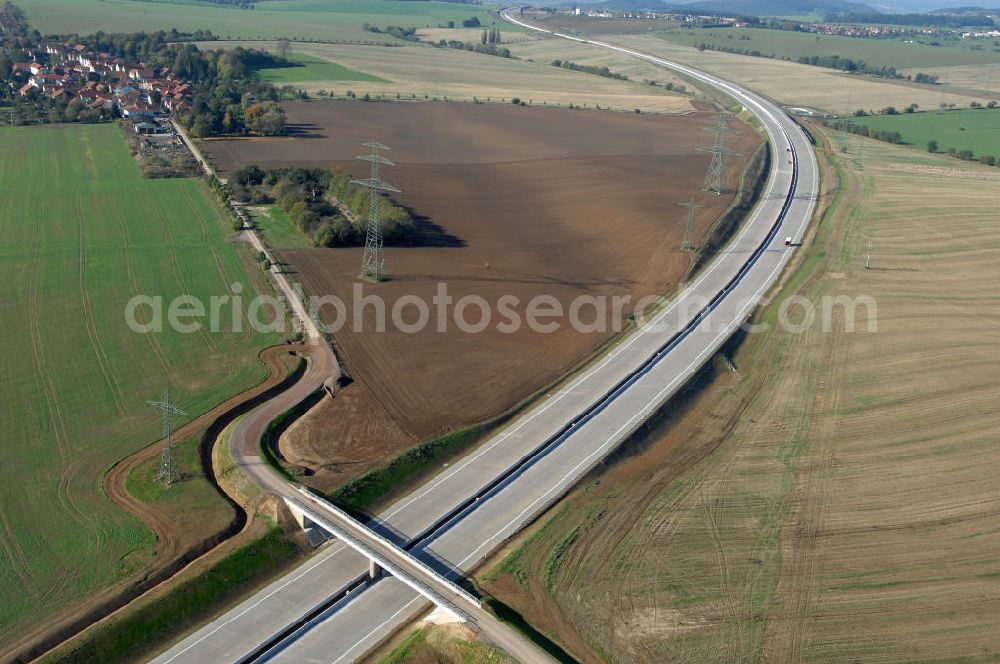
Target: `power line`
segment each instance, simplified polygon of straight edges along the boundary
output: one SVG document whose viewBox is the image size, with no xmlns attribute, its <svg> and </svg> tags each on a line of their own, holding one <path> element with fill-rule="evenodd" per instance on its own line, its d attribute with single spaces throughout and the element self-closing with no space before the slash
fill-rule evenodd
<svg viewBox="0 0 1000 664">
<path fill-rule="evenodd" d="M 383 237 L 380 223 L 381 191 L 398 193 L 401 191 L 381 179 L 381 168 L 382 164 L 394 166 L 394 163 L 381 155 L 381 151 L 391 149 L 381 143 L 374 142 L 363 144 L 370 149 L 370 154 L 356 157 L 371 163 L 371 178 L 360 180 L 352 180 L 352 183 L 367 187 L 371 190 L 365 249 L 362 266 L 361 279 L 377 282 L 385 280 L 383 244 Z"/>
<path fill-rule="evenodd" d="M 711 153 L 712 157 L 702 190 L 720 195 L 723 191 L 725 175 L 725 160 L 727 156 L 741 156 L 738 152 L 729 149 L 726 145 L 727 135 L 740 133 L 727 126 L 728 116 L 723 112 L 713 118 L 717 120 L 717 125 L 704 130 L 716 133 L 714 146 L 699 148 L 699 152 Z"/>
<path fill-rule="evenodd" d="M 677 204 L 688 209 L 686 228 L 682 246 L 683 251 L 694 251 L 694 246 L 692 242 L 695 209 L 702 207 L 701 205 L 695 203 L 695 196 L 691 195 L 690 201 Z"/>
<path fill-rule="evenodd" d="M 165 443 L 160 459 L 160 465 L 155 479 L 168 488 L 179 479 L 179 472 L 175 457 L 172 437 L 173 429 L 172 417 L 187 417 L 186 413 L 171 403 L 170 388 L 166 387 L 162 401 L 146 401 L 147 404 L 163 413 L 163 435 Z"/>
</svg>

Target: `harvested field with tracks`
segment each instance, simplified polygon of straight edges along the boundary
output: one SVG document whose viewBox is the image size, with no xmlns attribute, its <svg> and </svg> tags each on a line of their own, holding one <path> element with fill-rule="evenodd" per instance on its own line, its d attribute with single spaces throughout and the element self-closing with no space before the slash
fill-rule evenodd
<svg viewBox="0 0 1000 664">
<path fill-rule="evenodd" d="M 314 65 L 316 76 L 310 80 L 299 78 L 295 86 L 321 97 L 330 92 L 342 99 L 349 90 L 361 97 L 368 93 L 372 98 L 433 100 L 473 103 L 477 99 L 481 101 L 508 103 L 513 96 L 528 101 L 530 105 L 563 107 L 610 108 L 632 112 L 636 107 L 648 112 L 677 113 L 691 110 L 690 97 L 648 86 L 639 79 L 626 81 L 550 66 L 552 57 L 566 58 L 566 54 L 549 57 L 520 56 L 521 48 L 528 47 L 537 40 L 529 39 L 522 42 L 505 44 L 522 59 L 496 57 L 450 48 L 431 48 L 415 46 L 392 48 L 341 44 L 299 43 L 295 45 L 295 55 L 325 61 L 327 65 Z M 199 46 L 206 49 L 243 47 L 273 49 L 273 42 L 226 42 L 201 42 Z M 360 80 L 345 80 L 339 75 L 333 78 L 323 71 L 336 66 L 368 74 Z M 294 74 L 308 75 L 308 68 Z M 505 37 L 514 33 L 504 31 Z"/>
<path fill-rule="evenodd" d="M 971 101 L 987 101 L 980 92 L 951 86 L 924 85 L 901 80 L 847 74 L 837 70 L 774 59 L 746 56 L 708 50 L 702 53 L 692 47 L 677 45 L 652 35 L 601 35 L 601 39 L 691 66 L 744 85 L 782 104 L 807 107 L 836 114 L 848 114 L 858 109 L 875 110 L 894 104 L 898 109 L 915 102 L 923 109 L 937 108 L 940 102 L 955 104 L 960 108 L 968 107 Z M 519 46 L 516 51 L 521 57 L 530 56 L 531 50 Z M 585 55 L 571 57 L 576 61 L 588 64 L 591 58 Z"/>
<path fill-rule="evenodd" d="M 668 117 L 623 113 L 463 104 L 307 102 L 287 104 L 288 118 L 312 137 L 204 142 L 205 151 L 226 171 L 243 164 L 318 166 L 345 169 L 363 177 L 368 164 L 354 160 L 364 141 L 378 140 L 392 147 L 391 157 L 399 166 L 386 169 L 385 177 L 404 191 L 398 198 L 422 220 L 414 246 L 387 248 L 388 283 L 364 285 L 364 293 L 384 297 L 388 312 L 399 298 L 416 295 L 430 305 L 438 284 L 445 284 L 451 297 L 478 296 L 486 300 L 494 315 L 487 329 L 475 335 L 458 330 L 449 308 L 446 332 L 438 332 L 435 308 L 428 327 L 411 335 L 388 324 L 386 333 L 374 331 L 372 306 L 365 310 L 365 328 L 359 333 L 347 325 L 333 335 L 348 368 L 395 424 L 375 436 L 390 453 L 448 430 L 495 417 L 563 375 L 613 336 L 611 331 L 577 333 L 563 316 L 556 332 L 498 331 L 497 299 L 507 294 L 519 298 L 522 322 L 526 303 L 537 295 L 550 295 L 565 308 L 575 297 L 629 295 L 635 300 L 674 289 L 689 267 L 689 255 L 681 251 L 686 210 L 677 205 L 699 191 L 694 240 L 699 240 L 732 198 L 699 193 L 709 157 L 695 150 L 712 139 L 703 129 L 713 123 L 707 112 Z M 292 276 L 303 283 L 307 294 L 335 295 L 349 303 L 360 269 L 361 249 L 314 249 L 281 250 Z M 336 459 L 358 444 L 339 426 L 339 435 L 321 442 L 311 433 L 304 450 L 287 450 L 287 457 Z M 360 407 L 356 399 L 335 399 L 317 409 L 326 423 Z M 745 124 L 733 145 L 744 155 L 752 154 L 761 139 Z M 343 480 L 346 466 L 334 463 L 322 468 L 315 482 Z M 735 186 L 740 170 L 734 162 L 728 172 L 729 187 Z M 479 307 L 471 306 L 464 317 L 473 323 L 479 319 Z M 593 308 L 583 308 L 580 319 L 593 321 Z M 333 321 L 334 311 L 327 306 L 323 318 Z M 365 407 L 365 422 L 374 415 Z M 414 321 L 415 308 L 404 319 Z"/>
<path fill-rule="evenodd" d="M 845 180 L 842 194 L 832 199 L 838 181 L 827 165 L 826 198 L 835 204 L 804 249 L 803 264 L 757 321 L 770 324 L 770 332 L 750 335 L 733 358 L 736 372 L 720 360 L 694 399 L 672 403 L 648 436 L 622 450 L 482 571 L 482 586 L 584 662 L 820 662 L 987 661 L 996 658 L 998 546 L 996 479 L 999 382 L 995 369 L 1000 341 L 996 283 L 998 243 L 990 213 L 1000 202 L 996 171 L 865 139 L 860 157 L 854 137 L 837 133 L 821 163 L 837 163 Z M 854 325 L 839 307 L 825 328 L 820 318 L 800 334 L 777 326 L 780 297 L 800 295 L 821 308 L 823 296 L 875 299 L 878 328 L 867 325 L 874 311 L 859 305 Z M 868 240 L 876 247 L 870 270 L 865 267 Z"/>
</svg>

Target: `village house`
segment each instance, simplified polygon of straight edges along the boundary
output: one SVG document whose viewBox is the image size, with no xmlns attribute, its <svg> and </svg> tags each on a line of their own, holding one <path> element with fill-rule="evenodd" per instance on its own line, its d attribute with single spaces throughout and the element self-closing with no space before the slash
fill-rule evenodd
<svg viewBox="0 0 1000 664">
<path fill-rule="evenodd" d="M 25 97 L 36 90 L 41 94 L 67 101 L 79 98 L 88 108 L 117 109 L 125 116 L 138 121 L 152 120 L 162 111 L 177 112 L 190 108 L 190 86 L 179 80 L 165 67 L 158 70 L 141 63 L 127 63 L 121 58 L 108 53 L 95 51 L 83 44 L 51 42 L 37 48 L 30 48 L 24 51 L 30 61 L 15 63 L 12 68 L 12 78 L 19 83 L 18 94 Z"/>
</svg>

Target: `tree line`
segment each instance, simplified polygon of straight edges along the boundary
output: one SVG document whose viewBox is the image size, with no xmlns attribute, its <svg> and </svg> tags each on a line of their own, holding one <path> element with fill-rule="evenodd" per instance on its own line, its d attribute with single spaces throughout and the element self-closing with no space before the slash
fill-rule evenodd
<svg viewBox="0 0 1000 664">
<path fill-rule="evenodd" d="M 243 9 L 255 9 L 255 2 L 252 0 L 197 0 L 200 2 L 211 4 L 234 6 Z M 145 2 L 150 0 L 135 0 L 138 1 Z"/>
<path fill-rule="evenodd" d="M 509 49 L 492 43 L 471 43 L 458 40 L 450 40 L 440 39 L 435 46 L 442 48 L 451 48 L 459 50 L 464 50 L 478 53 L 506 58 L 511 58 L 512 55 Z"/>
<path fill-rule="evenodd" d="M 341 171 L 331 171 L 324 169 L 288 168 L 262 169 L 255 165 L 247 165 L 235 171 L 230 178 L 231 193 L 236 200 L 247 203 L 262 204 L 274 203 L 285 212 L 299 231 L 318 246 L 333 247 L 362 245 L 365 240 L 371 195 L 370 189 L 353 183 L 351 175 Z M 389 244 L 400 244 L 412 237 L 416 228 L 409 211 L 384 194 L 379 199 L 381 225 L 384 241 Z"/>
<path fill-rule="evenodd" d="M 496 28 L 484 29 L 478 43 L 472 43 L 459 40 L 448 40 L 443 38 L 433 44 L 438 47 L 469 51 L 507 58 L 512 57 L 510 50 L 499 45 L 502 39 L 500 30 Z M 367 31 L 379 34 L 388 34 L 397 38 L 409 41 L 421 41 L 417 33 L 417 27 L 388 26 L 383 28 L 366 23 L 362 26 Z M 463 22 L 464 27 L 478 27 L 480 24 L 477 18 L 471 19 Z M 454 27 L 454 21 L 449 21 L 449 27 Z"/>
<path fill-rule="evenodd" d="M 551 61 L 551 66 L 572 70 L 610 78 L 618 80 L 628 80 L 627 76 L 621 73 L 613 72 L 606 66 L 599 66 L 585 65 L 565 60 L 556 59 Z"/>
<path fill-rule="evenodd" d="M 903 139 L 901 133 L 897 131 L 877 130 L 864 124 L 860 124 L 844 120 L 839 120 L 826 123 L 826 125 L 838 130 L 871 138 L 885 142 L 896 144 L 903 144 Z"/>
<path fill-rule="evenodd" d="M 256 72 L 259 68 L 293 66 L 288 61 L 261 50 L 238 47 L 232 50 L 201 51 L 193 44 L 168 45 L 159 56 L 174 74 L 192 85 L 193 91 L 190 110 L 180 113 L 179 120 L 194 137 L 253 133 L 264 135 L 284 134 L 287 126 L 284 111 L 277 102 L 281 100 L 281 91 L 271 84 L 257 79 Z"/>
<path fill-rule="evenodd" d="M 957 149 L 953 147 L 948 147 L 944 152 L 950 156 L 965 161 L 972 161 L 977 159 L 973 150 L 969 149 Z M 998 165 L 998 159 L 991 155 L 980 155 L 977 160 L 983 164 L 989 166 L 994 166 Z M 937 139 L 931 139 L 926 146 L 929 153 L 937 153 L 941 152 Z"/>
<path fill-rule="evenodd" d="M 895 67 L 869 64 L 861 60 L 856 60 L 835 55 L 824 56 L 812 55 L 801 55 L 794 61 L 801 64 L 830 68 L 846 72 L 886 78 L 914 80 L 921 83 L 937 84 L 938 76 L 919 73 L 914 77 L 901 75 Z M 709 50 L 747 56 L 793 61 L 792 58 L 779 56 L 754 49 L 747 49 L 731 46 L 720 45 L 707 42 L 700 42 L 694 46 L 700 53 Z"/>
<path fill-rule="evenodd" d="M 489 44 L 493 45 L 502 43 L 502 36 L 499 28 L 491 28 L 489 29 L 484 29 L 481 36 L 481 44 Z"/>
<path fill-rule="evenodd" d="M 377 34 L 387 34 L 396 38 L 408 41 L 420 41 L 416 33 L 417 27 L 405 27 L 390 25 L 383 28 L 365 22 L 362 26 L 365 31 L 371 32 Z"/>
<path fill-rule="evenodd" d="M 838 55 L 822 56 L 803 56 L 797 58 L 797 63 L 836 69 L 848 72 L 895 79 L 904 78 L 897 71 L 895 67 L 871 65 L 861 60 L 855 60 L 851 58 L 845 58 Z"/>
<path fill-rule="evenodd" d="M 8 0 L 0 8 L 0 33 L 19 35 L 27 35 L 28 25 L 24 12 L 14 4 Z"/>
<path fill-rule="evenodd" d="M 903 78 L 894 67 L 870 65 L 862 61 L 849 58 L 843 58 L 838 55 L 824 56 L 813 56 L 801 55 L 795 61 L 801 64 L 830 68 L 848 72 L 890 78 Z M 753 49 L 747 49 L 736 47 L 719 45 L 706 42 L 700 42 L 695 47 L 701 52 L 709 50 L 749 56 L 792 61 L 791 57 L 783 57 Z"/>
</svg>

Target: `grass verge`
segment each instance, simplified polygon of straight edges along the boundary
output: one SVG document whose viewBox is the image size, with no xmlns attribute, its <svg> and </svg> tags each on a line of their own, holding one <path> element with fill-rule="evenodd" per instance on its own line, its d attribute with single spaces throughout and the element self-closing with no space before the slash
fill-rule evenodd
<svg viewBox="0 0 1000 664">
<path fill-rule="evenodd" d="M 284 536 L 281 528 L 273 527 L 262 537 L 250 542 L 229 554 L 204 573 L 181 584 L 163 596 L 124 619 L 111 621 L 97 628 L 77 646 L 70 650 L 41 659 L 48 664 L 67 663 L 97 663 L 130 660 L 149 653 L 154 646 L 164 643 L 169 636 L 206 619 L 224 604 L 237 598 L 248 589 L 257 585 L 261 579 L 282 569 L 299 555 L 299 548 Z"/>
<path fill-rule="evenodd" d="M 741 176 L 739 189 L 732 204 L 710 229 L 702 243 L 689 271 L 688 278 L 704 267 L 726 244 L 754 208 L 768 180 L 772 151 L 769 143 L 765 143 L 758 148 L 745 167 Z"/>
<path fill-rule="evenodd" d="M 479 439 L 484 430 L 484 425 L 473 425 L 423 443 L 399 455 L 385 465 L 347 483 L 328 495 L 329 500 L 343 509 L 350 510 L 363 510 L 373 504 L 398 486 L 411 480 L 426 469 L 460 452 Z"/>
<path fill-rule="evenodd" d="M 386 654 L 372 656 L 371 661 L 381 664 L 413 664 L 434 662 L 436 664 L 515 664 L 515 660 L 498 648 L 487 643 L 471 637 L 471 633 L 465 628 L 456 628 L 456 625 L 424 625 L 410 632 Z"/>
</svg>

